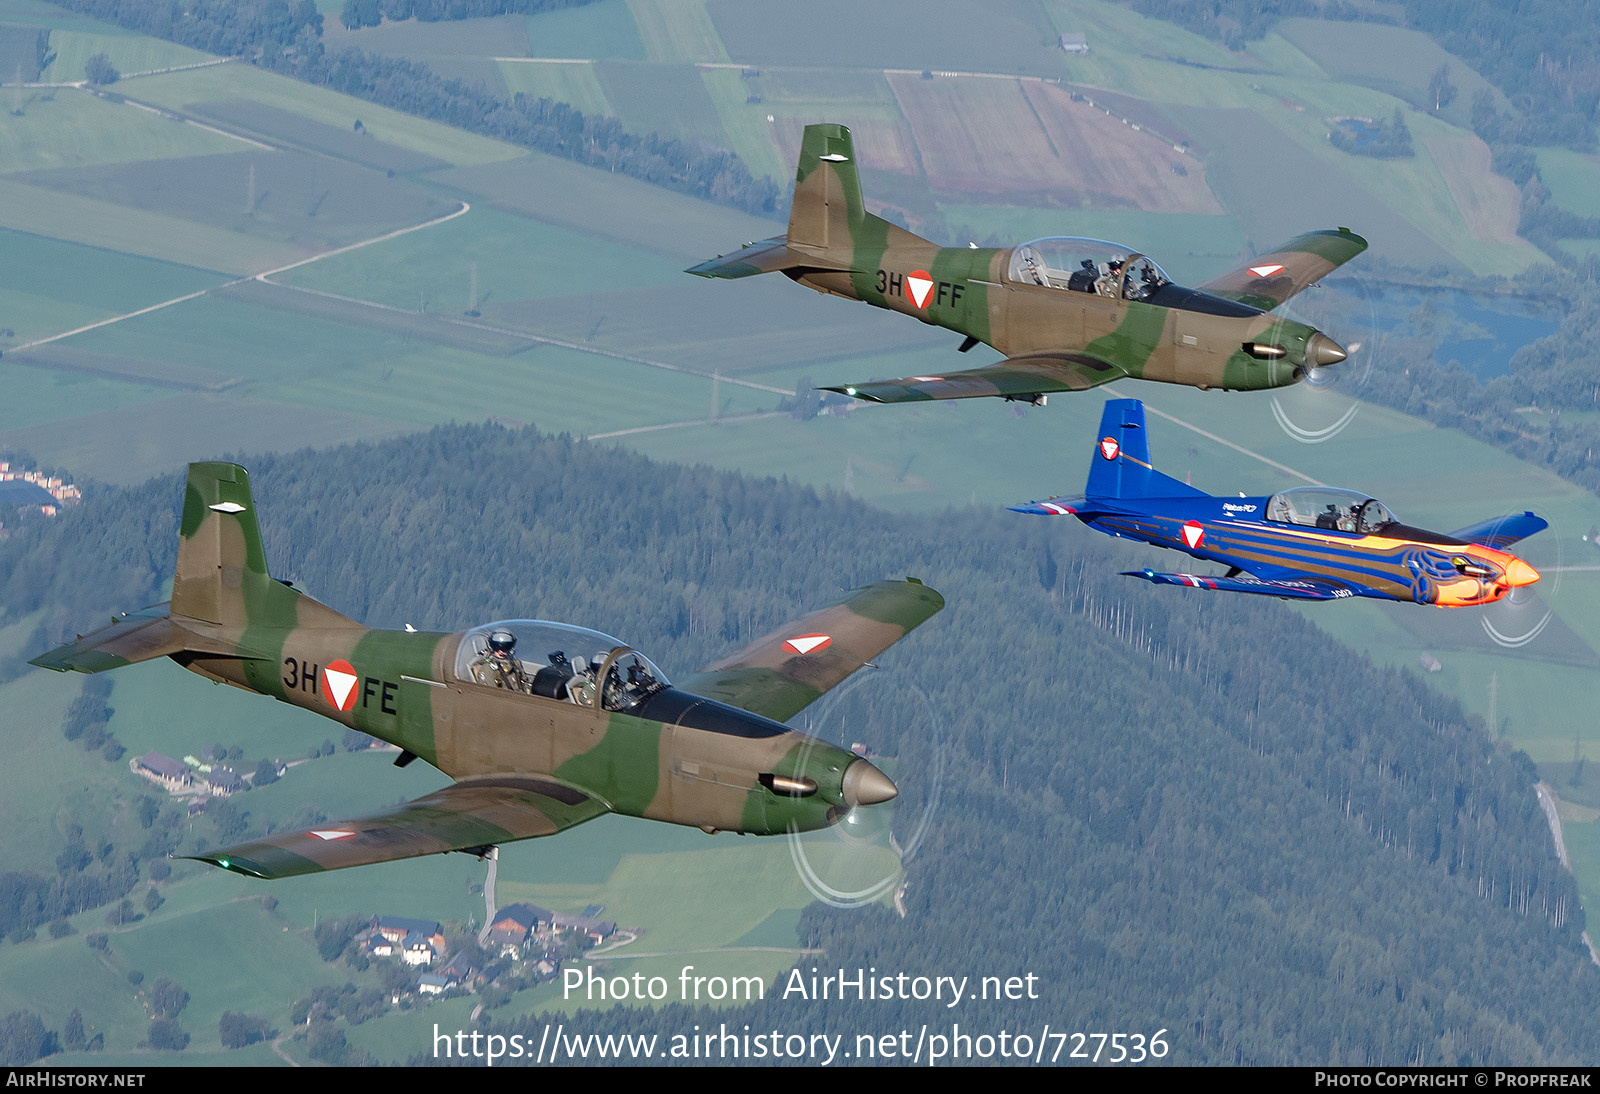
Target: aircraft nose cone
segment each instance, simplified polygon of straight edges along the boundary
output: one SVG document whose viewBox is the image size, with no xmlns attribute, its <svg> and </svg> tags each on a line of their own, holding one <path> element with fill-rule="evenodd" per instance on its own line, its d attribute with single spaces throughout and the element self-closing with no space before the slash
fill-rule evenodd
<svg viewBox="0 0 1600 1094">
<path fill-rule="evenodd" d="M 857 759 L 850 764 L 846 770 L 842 782 L 842 795 L 846 803 L 852 807 L 876 804 L 892 800 L 898 795 L 898 788 L 884 773 L 865 760 Z"/>
<path fill-rule="evenodd" d="M 1332 339 L 1317 331 L 1311 335 L 1306 344 L 1305 351 L 1305 358 L 1308 365 L 1324 367 L 1340 363 L 1347 359 L 1348 354 L 1345 349 Z"/>
<path fill-rule="evenodd" d="M 1520 559 L 1513 559 L 1506 568 L 1506 579 L 1508 584 L 1513 587 L 1520 587 L 1532 584 L 1540 580 L 1540 574 L 1530 565 Z"/>
</svg>

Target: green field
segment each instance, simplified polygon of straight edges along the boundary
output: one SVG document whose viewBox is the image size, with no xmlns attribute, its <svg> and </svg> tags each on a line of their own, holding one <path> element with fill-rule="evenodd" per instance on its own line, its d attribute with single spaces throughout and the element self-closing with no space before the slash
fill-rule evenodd
<svg viewBox="0 0 1600 1094">
<path fill-rule="evenodd" d="M 522 93 L 534 98 L 547 98 L 566 103 L 587 114 L 614 115 L 593 63 L 574 63 L 506 60 L 499 65 L 502 78 L 510 94 Z"/>
<path fill-rule="evenodd" d="M 326 25 L 337 20 L 325 20 L 325 34 L 331 46 L 352 46 L 370 52 L 402 55 L 424 60 L 449 57 L 524 56 L 528 53 L 527 25 L 524 16 L 506 15 L 492 17 L 426 22 L 410 20 L 352 31 L 345 30 L 340 24 L 335 31 Z"/>
<path fill-rule="evenodd" d="M 1420 108 L 1431 109 L 1434 105 L 1428 94 L 1428 84 L 1439 67 L 1446 65 L 1450 81 L 1458 88 L 1454 102 L 1446 109 L 1445 116 L 1460 125 L 1467 122 L 1472 98 L 1486 89 L 1503 99 L 1487 81 L 1422 33 L 1401 28 L 1305 19 L 1286 19 L 1275 31 L 1315 61 L 1330 77 L 1374 88 L 1407 101 Z"/>
<path fill-rule="evenodd" d="M 763 101 L 749 102 L 752 97 L 759 99 L 755 81 L 744 78 L 739 71 L 731 68 L 708 68 L 701 71 L 705 91 L 715 106 L 724 143 L 757 175 L 765 175 L 781 185 L 792 175 L 792 167 L 775 143 L 772 123 L 767 121 L 771 107 Z"/>
<path fill-rule="evenodd" d="M 731 59 L 708 12 L 709 0 L 626 0 L 647 60 L 664 63 L 727 62 Z"/>
<path fill-rule="evenodd" d="M 67 12 L 45 0 L 0 0 L 0 22 L 22 26 L 80 30 L 86 32 L 129 33 L 94 20 L 88 17 Z"/>
<path fill-rule="evenodd" d="M 149 260 L 109 250 L 16 231 L 0 230 L 0 285 L 25 286 L 31 295 L 113 314 L 136 309 L 219 284 L 218 276 L 203 269 Z"/>
<path fill-rule="evenodd" d="M 1567 149 L 1547 148 L 1538 150 L 1538 164 L 1541 179 L 1550 190 L 1552 203 L 1579 215 L 1590 217 L 1600 216 L 1600 159 L 1592 155 L 1578 153 Z"/>
<path fill-rule="evenodd" d="M 606 101 L 617 114 L 627 118 L 641 131 L 692 142 L 705 141 L 720 142 L 722 131 L 721 119 L 696 69 L 689 66 L 642 62 L 602 61 L 592 66 L 604 90 Z"/>
<path fill-rule="evenodd" d="M 244 100 L 188 104 L 188 112 L 229 127 L 233 131 L 257 134 L 276 142 L 350 161 L 388 173 L 410 173 L 444 166 L 445 161 L 374 138 L 368 129 L 356 130 L 353 121 L 350 127 L 341 128 L 310 120 L 292 112 Z"/>
<path fill-rule="evenodd" d="M 601 242 L 655 252 L 685 266 L 706 257 L 706 250 L 734 249 L 746 241 L 783 233 L 782 223 L 748 215 L 661 190 L 627 177 L 591 169 L 549 156 L 531 154 L 517 162 L 439 172 L 433 180 L 458 189 L 467 197 L 476 196 L 500 209 L 542 223 L 574 229 Z M 591 259 L 587 248 L 555 266 L 558 274 L 582 277 Z"/>
<path fill-rule="evenodd" d="M 500 162 L 521 155 L 521 149 L 476 135 L 244 65 L 228 64 L 146 78 L 128 88 L 140 100 L 181 112 L 190 104 L 244 99 L 341 130 L 351 129 L 358 118 L 374 139 L 460 166 Z"/>
<path fill-rule="evenodd" d="M 595 3 L 573 8 L 559 9 L 527 17 L 527 34 L 530 55 L 538 57 L 569 58 L 609 58 L 646 60 L 645 50 L 626 0 L 601 0 Z"/>
<path fill-rule="evenodd" d="M 0 112 L 0 167 L 7 175 L 53 168 L 122 164 L 239 151 L 249 146 L 225 136 L 73 89 L 27 89 L 20 114 Z"/>
<path fill-rule="evenodd" d="M 774 0 L 709 0 L 706 6 L 730 58 L 744 64 L 802 65 L 823 68 L 877 68 L 932 69 L 1060 75 L 1063 55 L 1054 48 L 1054 37 L 1041 9 L 1019 4 L 1007 13 L 964 0 L 937 0 L 917 5 L 914 15 L 894 5 L 856 5 L 844 0 L 826 0 L 800 5 Z"/>
<path fill-rule="evenodd" d="M 540 223 L 485 207 L 446 223 L 296 269 L 282 276 L 283 283 L 352 296 L 404 309 L 430 308 L 458 316 L 471 305 L 473 272 L 476 268 L 477 302 L 528 300 L 606 291 L 615 285 L 642 286 L 679 283 L 682 270 L 658 256 L 619 245 L 602 246 L 567 228 Z"/>
<path fill-rule="evenodd" d="M 369 168 L 309 154 L 250 150 L 218 155 L 113 166 L 73 168 L 31 173 L 17 179 L 36 187 L 164 217 L 189 221 L 204 228 L 285 243 L 312 254 L 434 219 L 453 211 L 458 207 Z"/>
<path fill-rule="evenodd" d="M 52 32 L 49 45 L 57 57 L 40 78 L 50 82 L 83 81 L 86 64 L 91 57 L 104 52 L 109 57 L 114 67 L 124 76 L 211 60 L 211 55 L 163 40 L 132 34 L 113 26 L 93 32 L 58 30 Z"/>
<path fill-rule="evenodd" d="M 308 257 L 304 249 L 284 241 L 246 235 L 147 210 L 135 210 L 109 202 L 0 178 L 0 227 L 171 263 L 234 274 L 253 273 Z M 238 193 L 243 205 L 243 186 Z"/>
</svg>

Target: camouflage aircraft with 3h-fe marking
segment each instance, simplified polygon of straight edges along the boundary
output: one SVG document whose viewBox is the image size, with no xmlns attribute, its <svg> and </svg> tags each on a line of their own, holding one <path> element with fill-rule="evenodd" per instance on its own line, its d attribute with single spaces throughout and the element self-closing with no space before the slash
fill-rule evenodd
<svg viewBox="0 0 1600 1094">
<path fill-rule="evenodd" d="M 1271 253 L 1191 289 L 1178 286 L 1150 259 L 1126 247 L 1100 240 L 1063 237 L 1041 239 L 1008 248 L 944 248 L 865 211 L 851 134 L 845 126 L 821 123 L 805 129 L 787 234 L 696 265 L 687 272 L 711 278 L 736 278 L 777 271 L 812 289 L 900 312 L 964 335 L 961 352 L 984 342 L 1006 358 L 973 370 L 824 388 L 877 403 L 992 396 L 1041 404 L 1049 393 L 1084 390 L 1126 377 L 1233 391 L 1292 385 L 1311 370 L 1344 361 L 1346 349 L 1312 327 L 1271 314 L 1285 301 L 1366 249 L 1366 240 L 1344 228 L 1302 234 Z"/>
<path fill-rule="evenodd" d="M 835 823 L 852 808 L 888 801 L 898 793 L 890 779 L 865 759 L 781 724 L 944 607 L 940 594 L 916 581 L 882 581 L 795 621 L 674 685 L 643 655 L 611 637 L 575 626 L 528 620 L 502 621 L 451 634 L 368 629 L 269 576 L 246 471 L 229 463 L 196 463 L 190 465 L 171 602 L 114 619 L 110 625 L 33 659 L 42 668 L 94 672 L 164 656 L 205 677 L 294 704 L 401 747 L 400 767 L 420 757 L 457 780 L 442 790 L 371 816 L 273 836 L 194 857 L 245 875 L 275 878 L 449 851 L 484 853 L 504 842 L 550 835 L 610 811 L 718 831 L 765 834 L 818 829 Z"/>
<path fill-rule="evenodd" d="M 1159 472 L 1152 465 L 1142 402 L 1128 399 L 1107 401 L 1084 494 L 1015 506 L 1016 511 L 1052 516 L 1072 516 L 1107 534 L 1183 551 L 1198 559 L 1226 564 L 1226 574 L 1161 573 L 1148 569 L 1124 573 L 1159 584 L 1317 600 L 1358 596 L 1457 607 L 1490 603 L 1540 579 L 1534 568 L 1505 549 L 1549 525 L 1531 512 L 1495 518 L 1444 535 L 1402 524 L 1379 502 L 1360 492 L 1317 486 L 1293 488 L 1268 497 L 1212 496 Z"/>
</svg>

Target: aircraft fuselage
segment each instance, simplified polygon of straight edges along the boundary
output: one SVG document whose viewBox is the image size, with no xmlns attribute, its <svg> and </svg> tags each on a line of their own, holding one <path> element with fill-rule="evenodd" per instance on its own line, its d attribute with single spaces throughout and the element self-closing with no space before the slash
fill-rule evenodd
<svg viewBox="0 0 1600 1094">
<path fill-rule="evenodd" d="M 1360 596 L 1452 607 L 1491 603 L 1538 577 L 1525 562 L 1506 552 L 1395 523 L 1365 532 L 1278 522 L 1264 518 L 1270 498 L 1264 497 L 1140 498 L 1137 505 L 1097 498 L 1084 501 L 1072 514 L 1100 532 L 1180 551 L 1202 561 L 1219 563 L 1266 581 L 1310 581 L 1334 588 L 1332 596 Z M 1199 588 L 1214 580 L 1204 575 L 1177 575 Z"/>
<path fill-rule="evenodd" d="M 613 812 L 703 828 L 765 835 L 827 828 L 848 810 L 842 780 L 851 763 L 867 764 L 852 753 L 752 713 L 666 686 L 642 701 L 632 713 L 608 709 L 591 694 L 558 698 L 520 692 L 458 677 L 454 669 L 464 634 L 309 627 L 289 630 L 253 629 L 246 639 L 256 657 L 181 655 L 174 659 L 199 674 L 295 705 L 397 746 L 459 780 L 520 775 L 545 775 L 600 797 Z M 632 652 L 617 646 L 611 664 Z"/>
<path fill-rule="evenodd" d="M 891 224 L 882 240 L 858 240 L 849 271 L 794 271 L 793 280 L 821 292 L 858 300 L 976 339 L 1012 359 L 1070 349 L 1096 363 L 1113 362 L 1134 378 L 1224 390 L 1261 390 L 1291 385 L 1303 377 L 1314 328 L 1196 290 L 1167 283 L 1144 301 L 1013 280 L 1009 275 L 1017 248 L 940 248 Z"/>
</svg>

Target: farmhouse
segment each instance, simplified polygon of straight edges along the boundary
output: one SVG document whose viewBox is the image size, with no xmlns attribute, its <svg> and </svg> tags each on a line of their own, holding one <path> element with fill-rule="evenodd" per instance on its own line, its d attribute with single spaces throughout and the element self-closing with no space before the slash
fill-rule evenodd
<svg viewBox="0 0 1600 1094">
<path fill-rule="evenodd" d="M 188 766 L 179 761 L 155 752 L 149 752 L 131 761 L 130 768 L 134 773 L 160 785 L 170 793 L 179 793 L 193 787 L 194 779 Z"/>
<path fill-rule="evenodd" d="M 373 934 L 371 953 L 376 956 L 400 956 L 404 963 L 410 965 L 431 965 L 435 957 L 445 951 L 446 943 L 439 923 L 398 917 L 374 917 L 369 924 L 369 929 Z"/>
<path fill-rule="evenodd" d="M 491 924 L 485 938 L 485 945 L 491 948 L 498 948 L 505 956 L 515 957 L 525 950 L 530 936 L 541 929 L 548 929 L 552 924 L 554 916 L 550 911 L 527 903 L 516 903 L 501 909 Z"/>
<path fill-rule="evenodd" d="M 616 923 L 587 916 L 571 916 L 557 913 L 552 916 L 552 925 L 556 931 L 571 931 L 586 934 L 596 943 L 603 942 L 616 931 Z"/>
</svg>

